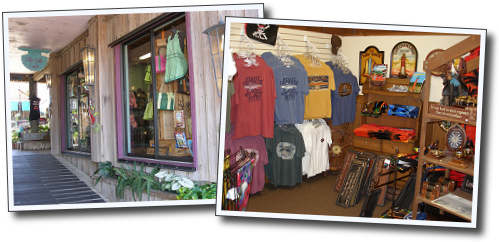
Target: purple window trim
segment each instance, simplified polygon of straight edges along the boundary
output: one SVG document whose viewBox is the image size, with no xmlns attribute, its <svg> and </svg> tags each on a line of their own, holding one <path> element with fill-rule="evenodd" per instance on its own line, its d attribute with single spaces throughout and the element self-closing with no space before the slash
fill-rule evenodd
<svg viewBox="0 0 499 242">
<path fill-rule="evenodd" d="M 193 68 L 193 61 L 189 61 L 190 92 L 191 106 L 191 118 L 194 125 L 192 126 L 193 142 L 193 163 L 177 162 L 179 161 L 152 159 L 139 157 L 125 156 L 124 145 L 125 145 L 123 135 L 124 129 L 123 104 L 122 74 L 121 51 L 122 44 L 115 45 L 115 77 L 116 107 L 117 123 L 116 127 L 117 135 L 117 147 L 118 159 L 141 162 L 156 163 L 168 165 L 197 168 L 198 159 L 197 154 L 197 138 L 196 117 L 196 112 L 195 103 L 194 81 L 192 77 L 194 77 Z M 191 32 L 186 30 L 187 38 L 189 42 L 188 46 L 188 51 L 189 60 L 193 60 L 193 53 L 189 49 L 192 45 Z M 186 23 L 186 27 L 189 28 L 191 23 L 190 18 L 190 13 L 186 11 L 185 17 Z"/>
<path fill-rule="evenodd" d="M 61 120 L 60 118 L 61 124 L 61 152 L 67 150 L 66 138 L 66 124 L 67 120 L 66 113 L 66 91 L 65 93 L 66 87 L 66 83 L 65 81 L 66 75 L 61 75 L 60 78 L 60 105 L 61 103 L 60 110 L 60 114 Z"/>
</svg>

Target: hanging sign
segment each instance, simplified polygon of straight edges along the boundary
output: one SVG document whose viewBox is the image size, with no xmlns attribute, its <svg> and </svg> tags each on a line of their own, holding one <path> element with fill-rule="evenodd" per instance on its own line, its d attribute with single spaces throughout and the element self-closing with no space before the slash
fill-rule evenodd
<svg viewBox="0 0 499 242">
<path fill-rule="evenodd" d="M 412 43 L 403 41 L 399 43 L 393 48 L 391 56 L 391 69 L 390 67 L 391 72 L 390 76 L 393 78 L 401 78 L 399 79 L 411 78 L 414 73 L 417 67 L 418 53 L 416 47 Z"/>
<path fill-rule="evenodd" d="M 374 65 L 383 64 L 384 64 L 384 51 L 379 51 L 378 47 L 372 46 L 368 46 L 365 50 L 360 52 L 359 75 L 359 85 L 363 85 L 367 79 L 367 78 L 371 76 Z"/>
<path fill-rule="evenodd" d="M 25 48 L 19 48 L 19 49 L 24 51 L 28 51 L 28 54 L 24 55 L 21 56 L 22 62 L 24 66 L 30 70 L 35 71 L 39 71 L 43 69 L 46 66 L 48 58 L 41 55 L 43 53 L 50 53 L 50 51 L 45 50 L 41 50 Z"/>
</svg>

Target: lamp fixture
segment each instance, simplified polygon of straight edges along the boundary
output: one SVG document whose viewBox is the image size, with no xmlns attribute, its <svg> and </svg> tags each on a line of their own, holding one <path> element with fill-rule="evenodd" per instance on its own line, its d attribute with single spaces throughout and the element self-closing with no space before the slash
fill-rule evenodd
<svg viewBox="0 0 499 242">
<path fill-rule="evenodd" d="M 95 48 L 91 48 L 87 45 L 86 47 L 82 48 L 80 52 L 83 60 L 84 76 L 85 84 L 83 85 L 90 86 L 94 86 L 95 84 Z"/>
<path fill-rule="evenodd" d="M 45 74 L 45 78 L 47 87 L 50 88 L 51 86 L 52 79 L 52 75 L 50 74 Z"/>
<path fill-rule="evenodd" d="M 202 32 L 208 35 L 208 37 L 210 48 L 216 85 L 217 91 L 218 96 L 221 97 L 222 79 L 223 55 L 223 46 L 224 39 L 225 25 L 222 20 L 220 23 L 216 25 L 212 26 Z"/>
</svg>

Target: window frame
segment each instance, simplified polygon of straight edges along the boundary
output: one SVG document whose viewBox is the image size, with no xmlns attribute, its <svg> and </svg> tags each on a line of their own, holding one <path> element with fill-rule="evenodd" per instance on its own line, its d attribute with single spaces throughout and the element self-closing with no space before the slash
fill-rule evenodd
<svg viewBox="0 0 499 242">
<path fill-rule="evenodd" d="M 125 93 L 127 89 L 126 84 L 125 49 L 126 45 L 146 35 L 150 35 L 151 39 L 151 49 L 154 50 L 154 33 L 157 28 L 177 18 L 184 16 L 186 27 L 189 28 L 190 24 L 190 17 L 188 12 L 180 12 L 174 13 L 164 14 L 152 20 L 126 35 L 110 44 L 110 47 L 114 48 L 115 70 L 116 113 L 117 121 L 116 129 L 117 133 L 117 156 L 119 162 L 128 163 L 138 162 L 148 166 L 157 166 L 161 168 L 195 172 L 197 168 L 198 157 L 197 156 L 196 118 L 194 78 L 194 74 L 192 70 L 193 55 L 190 49 L 191 35 L 190 31 L 186 31 L 188 58 L 189 56 L 188 70 L 190 82 L 191 116 L 192 122 L 192 138 L 193 142 L 192 147 L 193 152 L 192 157 L 192 161 L 184 161 L 155 158 L 151 158 L 127 155 L 126 149 L 127 145 L 126 136 L 126 107 L 127 93 Z M 152 50 L 151 65 L 155 67 L 155 54 Z M 151 79 L 156 80 L 156 74 L 153 70 Z M 157 118 L 157 111 L 155 107 L 153 116 Z M 155 149 L 155 157 L 158 157 L 158 149 Z M 156 91 L 152 96 L 156 101 Z M 157 119 L 155 118 L 155 127 L 157 127 Z M 156 144 L 158 135 L 155 135 Z"/>
<path fill-rule="evenodd" d="M 61 144 L 60 142 L 61 149 L 61 153 L 65 154 L 78 156 L 85 157 L 91 157 L 92 149 L 92 145 L 88 151 L 83 151 L 79 150 L 69 149 L 68 144 L 68 128 L 69 106 L 67 92 L 67 79 L 68 75 L 77 70 L 83 67 L 83 63 L 81 60 L 76 63 L 68 68 L 61 74 L 59 78 L 60 88 L 60 113 L 63 118 L 61 121 Z"/>
</svg>

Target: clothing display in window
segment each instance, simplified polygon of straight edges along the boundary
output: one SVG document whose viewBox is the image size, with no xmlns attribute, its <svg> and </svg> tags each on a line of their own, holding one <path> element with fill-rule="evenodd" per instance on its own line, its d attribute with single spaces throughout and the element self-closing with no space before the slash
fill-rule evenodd
<svg viewBox="0 0 499 242">
<path fill-rule="evenodd" d="M 40 117 L 40 112 L 39 108 L 40 100 L 42 100 L 35 96 L 31 96 L 30 99 L 30 106 L 29 121 L 36 120 L 38 120 Z"/>
<path fill-rule="evenodd" d="M 272 53 L 266 52 L 262 57 L 273 70 L 275 82 L 276 97 L 275 104 L 275 112 L 274 121 L 278 124 L 289 124 L 302 123 L 304 118 L 305 100 L 305 96 L 309 93 L 307 73 L 305 69 L 291 65 L 284 65 L 279 61 L 273 61 L 274 58 L 277 59 Z"/>
<path fill-rule="evenodd" d="M 255 161 L 253 165 L 252 178 L 250 194 L 254 194 L 264 189 L 265 181 L 265 167 L 268 163 L 267 151 L 266 149 L 265 142 L 262 136 L 248 136 L 237 139 L 232 139 L 233 132 L 231 131 L 225 135 L 225 149 L 229 149 L 233 154 L 241 148 L 250 153 L 254 153 Z M 230 161 L 230 165 L 233 165 L 239 158 L 239 156 L 235 156 Z"/>
<path fill-rule="evenodd" d="M 305 153 L 305 146 L 303 138 L 299 130 L 293 125 L 278 125 L 276 124 L 274 128 L 274 138 L 265 138 L 269 162 L 265 167 L 265 173 L 271 184 L 275 186 L 292 186 L 302 182 L 302 159 Z"/>
<path fill-rule="evenodd" d="M 356 99 L 360 90 L 357 79 L 349 70 L 345 71 L 341 66 L 333 64 L 331 61 L 325 63 L 330 67 L 334 74 L 334 78 L 336 90 L 331 91 L 331 97 L 332 113 L 331 118 L 333 126 L 337 126 L 349 122 L 353 122 L 355 118 L 356 110 Z"/>
<path fill-rule="evenodd" d="M 165 83 L 178 79 L 186 75 L 188 67 L 188 63 L 183 52 L 182 51 L 178 34 L 178 30 L 173 37 L 171 35 L 168 39 L 167 48 L 166 64 L 165 71 Z"/>
<path fill-rule="evenodd" d="M 234 52 L 234 58 L 237 68 L 237 73 L 233 78 L 235 92 L 232 98 L 231 113 L 233 116 L 234 132 L 233 139 L 237 139 L 246 136 L 254 136 L 261 135 L 267 138 L 273 138 L 275 100 L 276 96 L 275 87 L 275 82 L 272 68 L 268 66 L 262 58 L 258 56 L 255 57 L 256 65 L 247 65 L 244 58 L 240 57 Z"/>
<path fill-rule="evenodd" d="M 303 64 L 308 75 L 310 93 L 305 97 L 305 106 L 304 119 L 313 119 L 330 118 L 332 109 L 330 99 L 331 101 L 331 95 L 330 91 L 336 89 L 335 85 L 334 74 L 330 67 L 323 62 L 318 61 L 318 66 L 308 58 L 303 55 L 296 55 L 295 57 Z"/>
<path fill-rule="evenodd" d="M 306 150 L 310 155 L 310 160 L 303 169 L 307 177 L 312 177 L 329 169 L 329 147 L 332 143 L 331 131 L 325 120 L 321 119 L 317 119 L 315 120 L 307 120 L 302 124 L 295 124 L 295 125 L 301 133 L 305 144 Z M 303 159 L 302 162 L 303 165 Z"/>
</svg>

